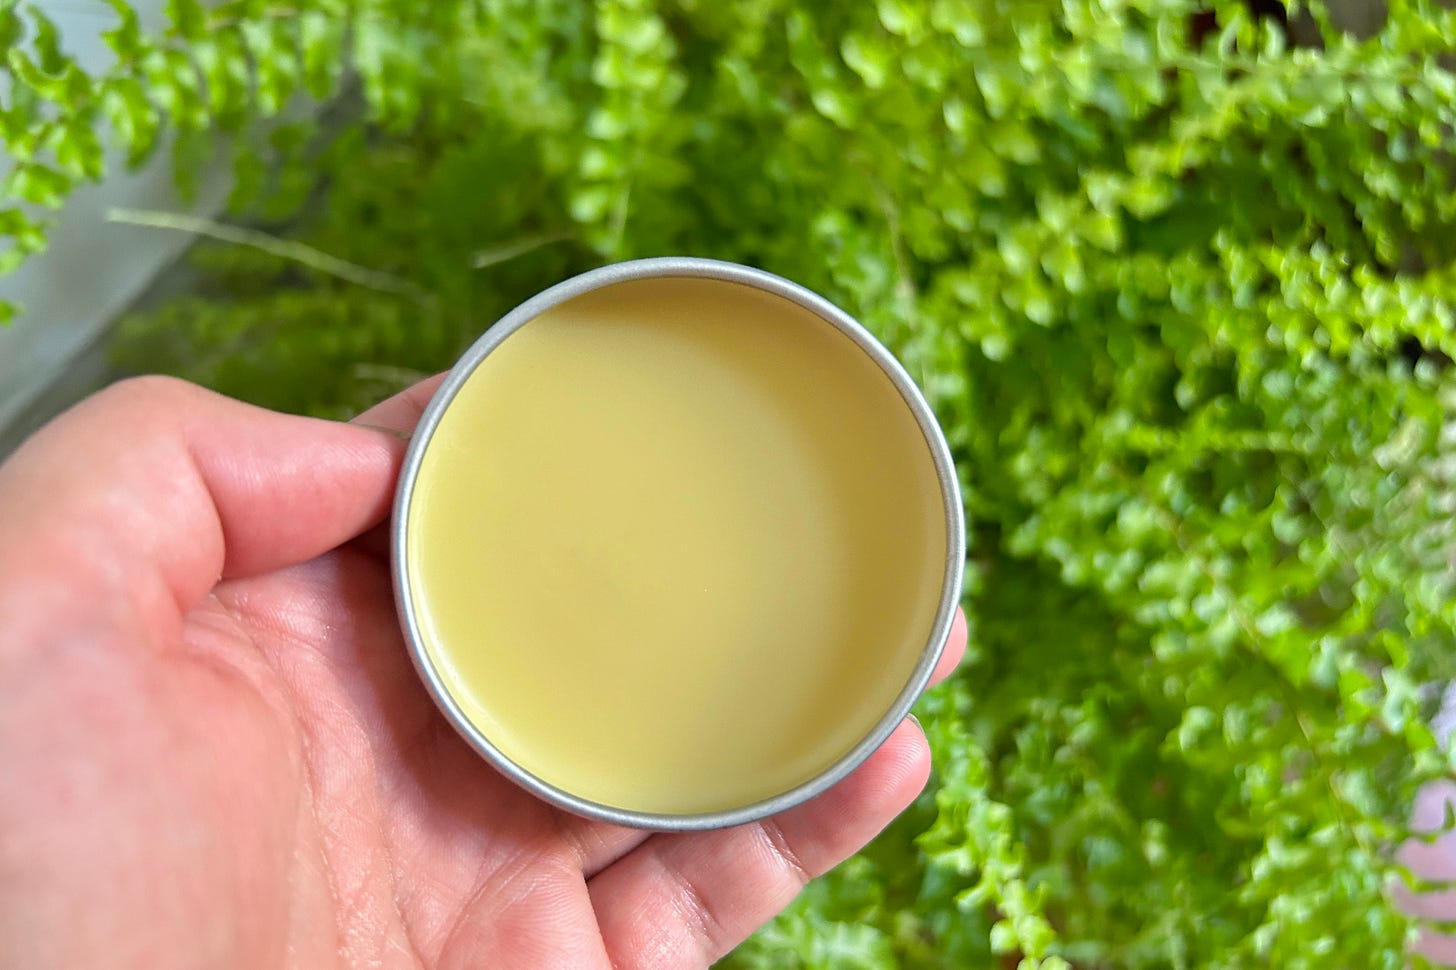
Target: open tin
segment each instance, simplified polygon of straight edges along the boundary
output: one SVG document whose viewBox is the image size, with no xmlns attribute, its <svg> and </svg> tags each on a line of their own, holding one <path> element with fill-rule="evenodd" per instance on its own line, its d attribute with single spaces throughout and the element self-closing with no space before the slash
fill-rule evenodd
<svg viewBox="0 0 1456 970">
<path fill-rule="evenodd" d="M 802 803 L 840 781 L 885 741 L 923 691 L 947 640 L 961 586 L 965 547 L 962 505 L 950 452 L 926 402 L 895 358 L 848 314 L 805 288 L 758 269 L 706 259 L 673 257 L 613 264 L 572 278 L 523 303 L 490 328 L 451 369 L 413 434 L 398 485 L 392 528 L 394 578 L 399 615 L 414 664 L 437 705 L 460 735 L 499 771 L 548 802 L 582 816 L 654 830 L 697 830 L 748 823 Z"/>
</svg>

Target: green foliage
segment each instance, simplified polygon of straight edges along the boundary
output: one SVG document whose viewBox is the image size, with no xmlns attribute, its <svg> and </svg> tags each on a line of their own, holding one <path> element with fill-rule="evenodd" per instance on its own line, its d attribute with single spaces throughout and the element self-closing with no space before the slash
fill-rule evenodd
<svg viewBox="0 0 1456 970">
<path fill-rule="evenodd" d="M 18 164 L 4 188 L 0 230 L 22 254 L 42 245 L 36 212 L 100 170 L 98 134 L 142 158 L 168 129 L 186 154 L 229 132 L 240 175 L 233 215 L 395 282 L 363 287 L 284 247 L 198 247 L 195 294 L 126 323 L 117 353 L 126 367 L 169 370 L 274 406 L 339 416 L 451 358 L 515 301 L 570 273 L 613 258 L 685 252 L 755 263 L 816 288 L 858 315 L 900 354 L 936 406 L 958 460 L 970 517 L 972 650 L 960 674 L 921 705 L 938 764 L 934 786 L 889 833 L 729 959 L 735 967 L 1401 967 L 1412 928 L 1386 898 L 1414 790 L 1453 766 L 1426 726 L 1454 662 L 1452 372 L 1456 348 L 1456 165 L 1446 150 L 1456 116 L 1455 13 L 1423 0 L 1398 2 L 1378 35 L 1356 42 L 1316 7 L 1317 46 L 1292 45 L 1283 27 L 1230 0 L 876 0 L 436 0 L 172 3 L 166 31 L 143 36 L 118 0 L 117 65 L 99 79 L 81 76 L 37 14 L 0 1 L 0 41 L 11 83 L 0 134 Z M 304 94 L 334 104 L 319 135 L 274 118 Z"/>
</svg>

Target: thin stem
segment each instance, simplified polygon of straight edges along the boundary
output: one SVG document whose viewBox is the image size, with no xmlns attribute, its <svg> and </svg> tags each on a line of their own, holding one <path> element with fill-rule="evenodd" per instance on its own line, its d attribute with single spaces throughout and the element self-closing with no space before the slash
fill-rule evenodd
<svg viewBox="0 0 1456 970">
<path fill-rule="evenodd" d="M 199 217 L 165 211 L 112 208 L 106 213 L 109 222 L 186 232 L 228 243 L 251 247 L 282 259 L 307 266 L 326 275 L 374 290 L 420 298 L 425 292 L 414 283 L 391 274 L 354 264 L 294 240 L 283 239 L 261 231 L 230 225 Z"/>
<path fill-rule="evenodd" d="M 526 236 L 478 251 L 473 255 L 471 264 L 474 269 L 483 269 L 509 261 L 541 247 L 571 239 L 573 234 L 565 232 L 543 232 Z"/>
</svg>

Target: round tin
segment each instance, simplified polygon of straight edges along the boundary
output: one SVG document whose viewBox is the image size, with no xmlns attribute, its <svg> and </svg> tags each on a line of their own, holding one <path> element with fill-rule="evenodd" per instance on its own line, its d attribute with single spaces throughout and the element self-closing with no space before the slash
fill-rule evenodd
<svg viewBox="0 0 1456 970">
<path fill-rule="evenodd" d="M 501 318 L 456 363 L 427 406 L 411 438 L 398 483 L 391 527 L 394 588 L 402 628 L 414 665 L 438 708 L 467 743 L 508 778 L 546 801 L 578 815 L 620 825 L 660 831 L 691 831 L 733 826 L 771 816 L 813 798 L 840 781 L 870 756 L 905 718 L 929 681 L 947 640 L 961 590 L 965 545 L 963 510 L 955 468 L 948 447 L 932 413 L 915 384 L 891 353 L 852 317 L 822 297 L 790 281 L 756 268 L 693 256 L 639 259 L 603 267 L 564 281 L 531 298 Z M 410 505 L 426 448 L 451 402 L 482 361 L 514 333 L 547 310 L 586 293 L 622 283 L 656 278 L 701 278 L 740 284 L 769 293 L 806 309 L 848 337 L 890 380 L 918 425 L 931 456 L 943 506 L 946 555 L 936 615 L 916 666 L 889 708 L 860 742 L 817 776 L 772 797 L 727 810 L 678 815 L 628 810 L 586 799 L 542 780 L 506 756 L 464 712 L 453 698 L 426 647 L 412 595 L 407 552 Z"/>
</svg>

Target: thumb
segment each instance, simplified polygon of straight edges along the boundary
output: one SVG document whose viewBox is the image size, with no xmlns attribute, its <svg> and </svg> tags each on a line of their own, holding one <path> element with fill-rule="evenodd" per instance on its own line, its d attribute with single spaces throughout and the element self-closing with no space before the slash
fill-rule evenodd
<svg viewBox="0 0 1456 970">
<path fill-rule="evenodd" d="M 28 440 L 0 469 L 0 616 L 76 617 L 97 610 L 135 612 L 155 634 L 163 634 L 203 598 L 220 578 L 255 574 L 316 557 L 381 520 L 387 512 L 405 443 L 394 435 L 358 426 L 281 414 L 246 405 L 172 378 L 141 378 L 120 383 L 78 405 Z"/>
</svg>

